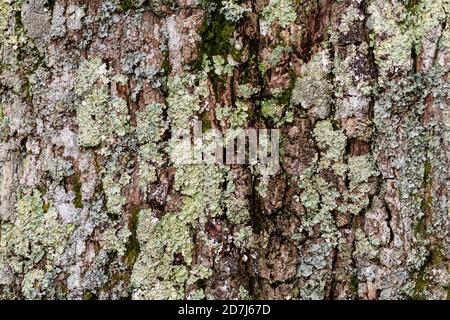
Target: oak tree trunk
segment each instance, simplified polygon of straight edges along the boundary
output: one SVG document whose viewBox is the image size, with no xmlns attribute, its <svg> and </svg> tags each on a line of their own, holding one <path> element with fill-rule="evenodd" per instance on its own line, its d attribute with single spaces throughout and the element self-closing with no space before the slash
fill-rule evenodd
<svg viewBox="0 0 450 320">
<path fill-rule="evenodd" d="M 52 0 L 0 0 L 0 299 L 248 299 L 447 299 L 449 287 L 450 82 L 449 0 Z M 269 175 L 262 164 L 177 164 L 177 131 L 189 128 L 196 119 L 201 121 L 206 134 L 211 127 L 225 133 L 238 128 L 272 128 L 280 130 L 280 171 Z"/>
</svg>

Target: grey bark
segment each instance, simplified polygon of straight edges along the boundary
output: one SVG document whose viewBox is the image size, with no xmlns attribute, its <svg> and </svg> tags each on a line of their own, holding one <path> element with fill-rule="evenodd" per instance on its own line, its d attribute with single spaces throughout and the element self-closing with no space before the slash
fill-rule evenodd
<svg viewBox="0 0 450 320">
<path fill-rule="evenodd" d="M 0 0 L 0 297 L 6 299 L 236 299 L 448 299 L 449 282 L 449 189 L 450 129 L 449 88 L 450 36 L 448 24 L 449 1 L 445 0 L 272 0 L 222 1 L 167 0 L 134 1 L 102 0 Z M 262 165 L 176 165 L 170 155 L 176 143 L 176 130 L 188 128 L 194 119 L 201 119 L 204 129 L 215 128 L 224 133 L 234 128 L 277 128 L 281 130 L 281 170 L 275 175 L 266 175 Z"/>
</svg>

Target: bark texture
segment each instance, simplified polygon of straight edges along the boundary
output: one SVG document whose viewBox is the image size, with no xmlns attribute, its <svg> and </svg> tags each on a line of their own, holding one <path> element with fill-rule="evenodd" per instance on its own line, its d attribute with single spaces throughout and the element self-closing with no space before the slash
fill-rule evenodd
<svg viewBox="0 0 450 320">
<path fill-rule="evenodd" d="M 450 93 L 449 80 L 450 47 L 449 0 L 88 0 L 0 0 L 0 297 L 4 299 L 248 299 L 448 299 L 449 290 L 449 264 Z M 281 132 L 281 170 L 270 176 L 261 164 L 241 165 L 196 164 L 176 165 L 170 156 L 176 149 L 176 133 L 200 118 L 204 128 L 215 128 L 225 132 L 238 128 L 279 128 Z"/>
</svg>

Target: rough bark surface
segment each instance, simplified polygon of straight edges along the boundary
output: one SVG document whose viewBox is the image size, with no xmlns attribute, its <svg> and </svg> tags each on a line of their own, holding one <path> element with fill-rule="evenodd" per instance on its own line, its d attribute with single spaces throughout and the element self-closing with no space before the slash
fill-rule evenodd
<svg viewBox="0 0 450 320">
<path fill-rule="evenodd" d="M 448 0 L 125 0 L 0 0 L 0 299 L 248 299 L 448 299 L 449 290 L 450 89 L 449 85 L 450 41 Z M 175 164 L 170 156 L 176 146 L 176 133 L 198 118 L 205 127 L 226 131 L 238 128 L 279 128 L 281 132 L 281 170 L 269 176 L 262 165 Z"/>
</svg>

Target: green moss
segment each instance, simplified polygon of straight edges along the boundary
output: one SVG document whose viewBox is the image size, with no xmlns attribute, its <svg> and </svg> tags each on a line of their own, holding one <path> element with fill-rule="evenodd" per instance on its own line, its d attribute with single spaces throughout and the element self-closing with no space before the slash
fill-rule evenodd
<svg viewBox="0 0 450 320">
<path fill-rule="evenodd" d="M 43 212 L 46 213 L 47 213 L 50 207 L 50 203 L 47 202 L 43 204 Z"/>
<path fill-rule="evenodd" d="M 77 208 L 81 208 L 83 207 L 82 196 L 81 190 L 82 188 L 81 178 L 79 173 L 78 173 L 74 175 L 73 186 L 73 192 L 75 193 L 74 206 Z"/>
<path fill-rule="evenodd" d="M 425 297 L 423 293 L 427 286 L 427 284 L 425 268 L 423 268 L 419 273 L 415 282 L 414 289 L 413 299 L 418 300 L 425 300 Z"/>
<path fill-rule="evenodd" d="M 4 118 L 4 114 L 3 107 L 0 103 L 0 124 L 1 126 Z"/>
<path fill-rule="evenodd" d="M 358 296 L 358 292 L 359 282 L 358 277 L 356 275 L 352 275 L 350 278 L 350 282 L 349 289 L 351 293 L 354 297 L 356 297 Z"/>
<path fill-rule="evenodd" d="M 421 266 L 420 270 L 417 272 L 415 282 L 413 297 L 414 299 L 423 300 L 427 299 L 427 289 L 429 285 L 430 279 L 433 278 L 433 270 L 441 268 L 448 269 L 447 263 L 447 259 L 442 253 L 440 248 L 435 246 L 431 245 L 425 257 L 424 262 Z"/>
<path fill-rule="evenodd" d="M 88 290 L 85 290 L 83 293 L 82 299 L 85 300 L 97 300 L 98 298 L 95 294 Z"/>
<path fill-rule="evenodd" d="M 277 100 L 279 104 L 284 105 L 286 106 L 290 104 L 292 97 L 293 90 L 295 85 L 295 82 L 293 81 L 292 80 L 288 88 L 283 90 L 278 94 L 275 97 Z"/>
<path fill-rule="evenodd" d="M 118 7 L 120 11 L 126 11 L 134 8 L 134 0 L 120 0 L 119 3 Z"/>
<path fill-rule="evenodd" d="M 199 49 L 199 58 L 195 64 L 196 68 L 200 68 L 203 62 L 203 57 L 221 56 L 226 57 L 229 53 L 236 59 L 238 54 L 236 49 L 230 41 L 231 38 L 235 29 L 235 22 L 227 20 L 223 14 L 221 14 L 222 4 L 222 0 L 214 0 L 210 1 L 213 9 L 208 12 L 203 26 L 199 31 L 199 34 L 202 39 L 200 48 Z"/>
<path fill-rule="evenodd" d="M 294 287 L 291 292 L 291 295 L 293 299 L 295 299 L 299 298 L 300 293 L 300 289 L 298 287 Z"/>
<path fill-rule="evenodd" d="M 432 165 L 430 161 L 426 161 L 424 165 L 424 180 L 429 180 L 427 179 L 431 176 L 432 170 Z"/>
<path fill-rule="evenodd" d="M 417 7 L 420 2 L 420 0 L 404 0 L 405 4 L 405 7 L 409 12 L 414 13 L 416 11 Z"/>
<path fill-rule="evenodd" d="M 201 117 L 202 125 L 202 131 L 203 133 L 208 131 L 208 130 L 212 129 L 212 124 L 210 119 L 209 114 L 208 112 L 204 112 L 203 114 L 202 112 L 202 119 Z M 216 111 L 217 113 L 217 108 Z M 219 118 L 218 120 L 220 121 Z"/>
<path fill-rule="evenodd" d="M 133 208 L 131 211 L 131 220 L 129 228 L 131 232 L 128 243 L 126 245 L 126 250 L 124 258 L 129 268 L 131 269 L 135 262 L 140 252 L 140 246 L 137 234 L 138 225 L 139 221 L 139 216 L 140 208 Z"/>
<path fill-rule="evenodd" d="M 424 220 L 422 219 L 416 223 L 416 224 L 414 228 L 414 233 L 416 236 L 420 236 L 423 237 L 425 235 L 426 231 L 426 225 Z"/>
<path fill-rule="evenodd" d="M 15 11 L 15 29 L 16 33 L 21 33 L 24 29 L 23 23 L 22 20 L 21 11 L 19 10 L 17 11 Z"/>
</svg>

